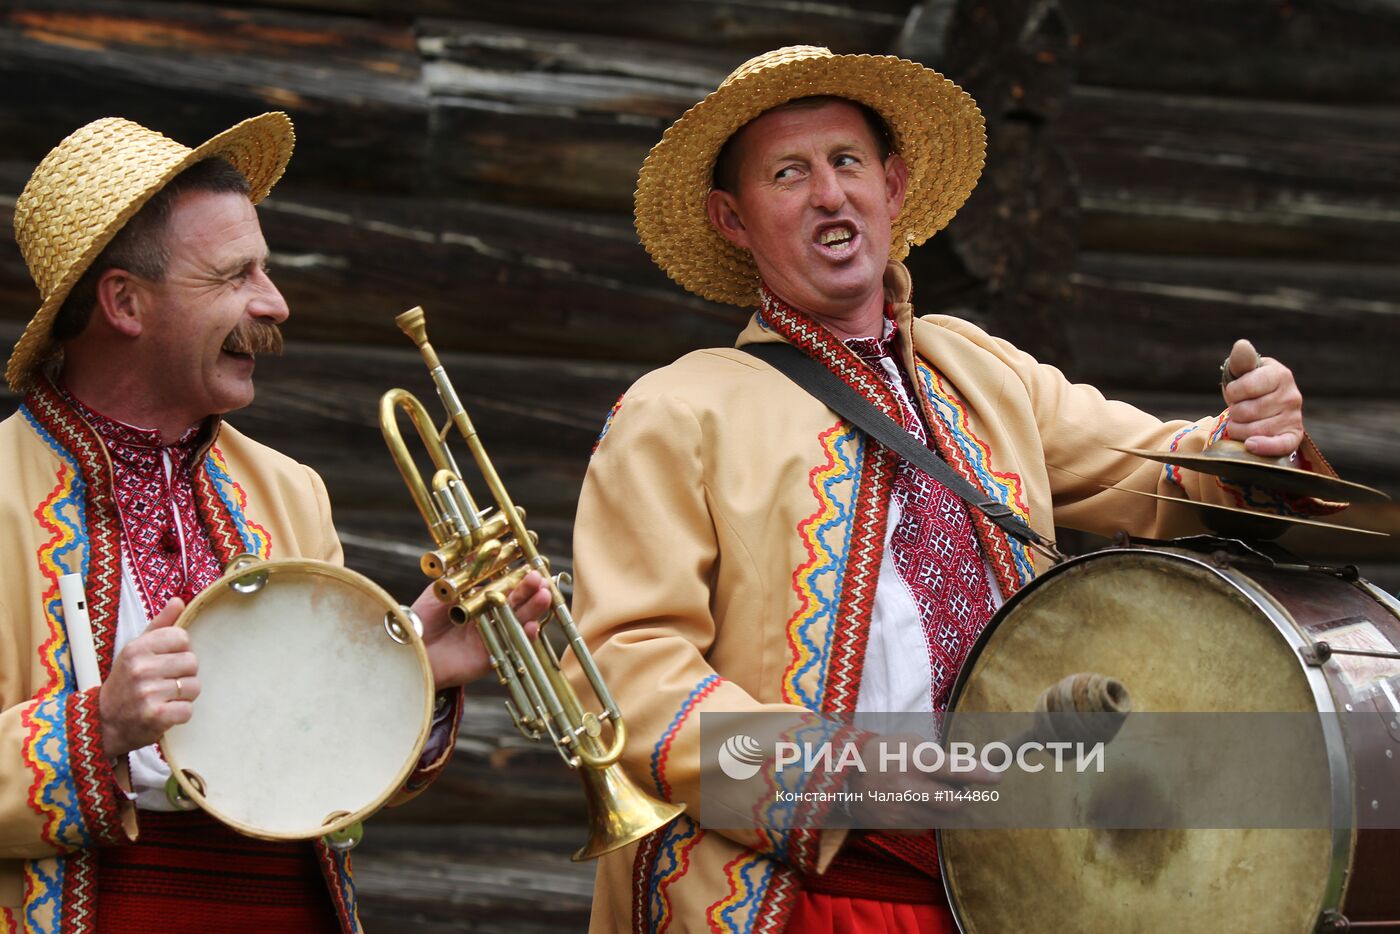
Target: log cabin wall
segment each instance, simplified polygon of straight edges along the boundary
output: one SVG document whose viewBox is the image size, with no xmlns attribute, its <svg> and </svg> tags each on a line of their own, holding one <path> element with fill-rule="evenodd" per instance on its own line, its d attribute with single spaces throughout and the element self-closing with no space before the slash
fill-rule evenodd
<svg viewBox="0 0 1400 934">
<path fill-rule="evenodd" d="M 811 42 L 842 52 L 897 52 L 942 69 L 974 94 L 989 118 L 989 163 L 979 188 L 949 229 L 911 257 L 919 309 L 961 314 L 1107 392 L 1168 418 L 1217 411 L 1216 367 L 1235 336 L 1248 336 L 1297 371 L 1311 431 L 1344 476 L 1400 494 L 1400 366 L 1400 15 L 1394 5 L 1326 0 L 1137 0 L 874 0 L 797 5 L 785 0 L 675 0 L 666 4 L 407 0 L 269 0 L 197 3 L 13 0 L 0 9 L 0 218 L 8 229 L 15 198 L 32 166 L 69 131 L 96 117 L 122 114 L 191 144 L 264 109 L 288 110 L 300 140 L 287 176 L 261 210 L 276 278 L 293 309 L 286 357 L 260 363 L 258 402 L 232 419 L 255 436 L 318 468 L 329 484 L 349 562 L 406 599 L 422 585 L 415 564 L 426 537 L 378 437 L 376 400 L 391 385 L 432 396 L 417 353 L 392 325 L 393 314 L 418 303 L 498 467 L 559 567 L 568 569 L 572 511 L 593 440 L 612 401 L 639 374 L 697 347 L 730 344 L 746 313 L 687 296 L 649 262 L 630 227 L 631 194 L 642 157 L 668 124 L 748 56 L 780 45 Z M 358 862 L 366 923 L 402 931 L 583 929 L 592 870 L 565 861 L 581 831 L 578 792 L 550 753 L 516 738 L 491 687 L 477 686 L 452 770 L 429 795 L 372 823 Z M 9 348 L 37 301 L 16 247 L 0 241 L 0 337 Z M 1392 541 L 1315 542 L 1392 590 L 1400 588 L 1400 558 Z M 1347 522 L 1396 529 L 1396 509 L 1347 512 Z"/>
</svg>

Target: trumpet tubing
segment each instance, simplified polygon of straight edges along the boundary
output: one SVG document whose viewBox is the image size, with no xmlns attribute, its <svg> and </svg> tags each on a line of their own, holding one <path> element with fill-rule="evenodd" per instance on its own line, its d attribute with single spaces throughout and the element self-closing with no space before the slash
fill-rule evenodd
<svg viewBox="0 0 1400 934">
<path fill-rule="evenodd" d="M 416 307 L 396 317 L 396 324 L 418 347 L 449 419 L 439 430 L 420 401 L 404 389 L 389 389 L 380 400 L 380 424 L 387 446 L 435 544 L 419 561 L 438 599 L 450 605 L 449 617 L 457 624 L 476 623 L 494 670 L 509 695 L 506 705 L 521 733 L 532 740 L 548 735 L 563 760 L 583 778 L 592 829 L 589 842 L 573 856 L 577 859 L 593 858 L 631 842 L 673 820 L 685 807 L 657 800 L 635 786 L 618 765 L 627 736 L 626 725 L 576 627 L 535 534 L 524 525 L 525 511 L 516 507 L 492 464 L 460 399 L 427 336 L 424 310 Z M 551 606 L 534 641 L 509 607 L 509 594 L 532 571 L 539 571 L 548 586 Z M 560 659 L 543 632 L 550 624 L 560 629 L 598 703 L 598 711 L 586 710 L 563 673 Z M 445 441 L 454 428 L 466 446 L 491 496 L 495 508 L 479 509 Z M 426 450 L 435 472 L 426 483 L 399 429 L 400 412 L 407 415 Z"/>
</svg>

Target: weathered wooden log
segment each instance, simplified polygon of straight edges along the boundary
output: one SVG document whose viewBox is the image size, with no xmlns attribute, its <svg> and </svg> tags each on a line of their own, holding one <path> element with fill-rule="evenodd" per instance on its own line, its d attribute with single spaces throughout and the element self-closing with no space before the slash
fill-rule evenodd
<svg viewBox="0 0 1400 934">
<path fill-rule="evenodd" d="M 1388 108 L 1328 106 L 1206 97 L 1171 97 L 1153 93 L 1078 86 L 1052 133 L 1079 177 L 1085 249 L 1134 252 L 1296 257 L 1309 260 L 1395 263 L 1400 253 L 1400 115 Z"/>
<path fill-rule="evenodd" d="M 140 2 L 17 0 L 0 11 L 0 157 L 35 161 L 76 126 L 101 116 L 124 115 L 192 143 L 232 123 L 267 109 L 290 110 L 303 140 L 317 140 L 315 147 L 303 146 L 295 165 L 309 178 L 333 179 L 337 190 L 364 184 L 410 190 L 421 177 L 428 114 L 419 80 L 419 60 L 411 29 L 372 21 L 273 11 L 246 12 L 203 5 Z"/>
<path fill-rule="evenodd" d="M 1097 0 L 1062 0 L 1061 4 L 1077 36 L 1079 81 L 1089 84 L 1186 94 L 1228 95 L 1266 100 L 1314 100 L 1341 104 L 1400 102 L 1400 8 L 1388 3 L 1357 3 L 1346 0 L 1309 0 L 1305 2 L 1268 2 L 1261 0 L 1148 0 L 1127 4 L 1102 3 Z"/>
<path fill-rule="evenodd" d="M 932 1 L 913 12 L 896 51 L 917 59 L 927 54 L 979 102 L 987 123 L 987 162 L 978 186 L 947 231 L 947 242 L 970 278 L 979 283 L 973 305 L 995 329 L 1012 328 L 1046 362 L 1068 366 L 1074 356 L 1059 322 L 1072 295 L 1068 284 L 1078 247 L 1078 203 L 1070 169 L 1045 129 L 1061 109 L 1071 86 L 1073 51 L 1068 30 L 1057 3 L 1022 0 L 993 4 Z"/>
<path fill-rule="evenodd" d="M 388 9 L 381 0 L 298 0 L 298 6 L 344 14 L 374 17 L 461 17 L 464 12 L 477 21 L 570 32 L 583 37 L 605 29 L 608 34 L 634 39 L 667 41 L 687 46 L 719 48 L 742 57 L 791 44 L 815 44 L 846 52 L 864 52 L 888 48 L 903 22 L 913 0 L 874 0 L 862 3 L 804 3 L 798 8 L 786 0 L 672 0 L 662 10 L 644 0 L 611 1 L 605 8 L 583 6 L 566 0 L 535 0 L 527 4 L 498 0 L 474 0 L 469 5 L 456 0 L 401 0 Z M 284 0 L 253 0 L 252 4 L 227 1 L 228 5 L 281 6 Z"/>
<path fill-rule="evenodd" d="M 413 825 L 382 825 L 378 819 L 370 824 L 364 841 L 354 854 L 356 888 L 361 902 L 359 915 L 367 930 L 414 934 L 447 934 L 451 932 L 478 932 L 494 934 L 550 934 L 587 931 L 595 864 L 570 862 L 568 855 L 580 844 L 577 827 L 518 827 L 511 824 L 517 813 L 500 809 L 493 824 L 447 825 L 432 819 Z M 429 800 L 434 793 L 432 788 L 423 796 Z"/>
<path fill-rule="evenodd" d="M 1164 390 L 1208 383 L 1234 338 L 1250 337 L 1268 354 L 1287 362 L 1310 397 L 1343 396 L 1360 400 L 1400 397 L 1400 374 L 1392 364 L 1400 328 L 1400 304 L 1394 299 L 1400 278 L 1394 271 L 1371 266 L 1152 257 L 1116 257 L 1110 254 L 1085 254 L 1073 279 L 1077 303 L 1063 323 L 1078 354 L 1076 372 L 1086 381 L 1107 387 Z"/>
</svg>

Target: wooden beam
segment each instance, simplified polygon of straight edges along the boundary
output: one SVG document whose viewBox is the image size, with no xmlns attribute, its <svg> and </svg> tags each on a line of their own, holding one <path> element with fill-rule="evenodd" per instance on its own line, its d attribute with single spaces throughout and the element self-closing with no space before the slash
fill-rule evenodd
<svg viewBox="0 0 1400 934">
<path fill-rule="evenodd" d="M 868 52 L 889 47 L 913 0 L 871 0 L 859 3 L 792 2 L 788 0 L 669 0 L 663 12 L 647 0 L 612 0 L 604 7 L 582 5 L 566 0 L 533 0 L 524 4 L 507 0 L 476 0 L 466 5 L 457 0 L 396 0 L 389 9 L 382 0 L 296 0 L 299 7 L 372 18 L 460 17 L 465 9 L 479 22 L 567 32 L 583 37 L 603 32 L 630 39 L 667 41 L 694 48 L 718 48 L 734 59 L 732 68 L 746 57 L 791 44 L 819 44 L 840 52 Z M 285 6 L 284 0 L 253 0 L 249 3 L 227 1 L 230 6 Z"/>
<path fill-rule="evenodd" d="M 1309 100 L 1341 104 L 1400 102 L 1400 9 L 1394 3 L 1358 3 L 1347 0 L 1308 0 L 1304 2 L 1268 2 L 1264 0 L 1143 0 L 1127 4 L 1104 3 L 1097 0 L 1060 0 L 1078 38 L 1080 81 L 1089 84 L 1173 93 L 1248 97 L 1258 100 Z"/>
<path fill-rule="evenodd" d="M 1089 250 L 1272 257 L 1394 264 L 1400 257 L 1400 178 L 1393 169 L 1400 160 L 1400 115 L 1393 108 L 1306 104 L 1209 97 L 1188 97 L 1078 85 L 1052 133 L 1080 180 L 1084 247 Z"/>
<path fill-rule="evenodd" d="M 1077 303 L 1063 323 L 1078 354 L 1074 377 L 1106 387 L 1163 390 L 1212 384 L 1220 360 L 1236 337 L 1250 337 L 1267 353 L 1289 364 L 1309 397 L 1338 396 L 1381 404 L 1400 396 L 1400 374 L 1393 365 L 1393 349 L 1400 338 L 1400 303 L 1395 300 L 1400 277 L 1394 270 L 1369 265 L 1124 255 L 1084 254 L 1073 280 Z"/>
</svg>

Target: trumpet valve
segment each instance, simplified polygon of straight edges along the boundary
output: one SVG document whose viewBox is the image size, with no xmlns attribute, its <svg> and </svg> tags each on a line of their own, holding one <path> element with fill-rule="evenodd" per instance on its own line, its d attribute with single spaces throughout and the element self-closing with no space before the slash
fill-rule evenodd
<svg viewBox="0 0 1400 934">
<path fill-rule="evenodd" d="M 457 542 L 451 542 L 441 548 L 426 552 L 420 557 L 420 568 L 427 578 L 435 579 L 442 577 L 459 558 L 461 549 Z"/>
</svg>

